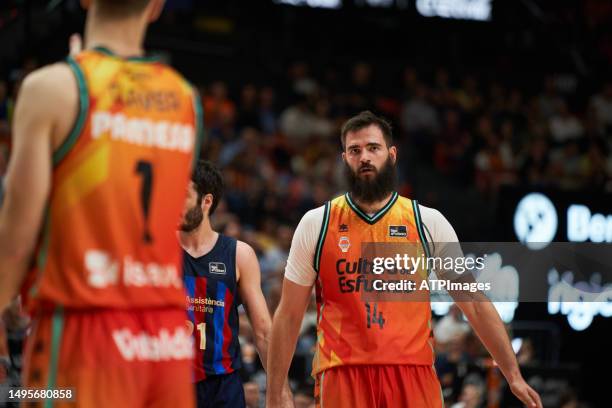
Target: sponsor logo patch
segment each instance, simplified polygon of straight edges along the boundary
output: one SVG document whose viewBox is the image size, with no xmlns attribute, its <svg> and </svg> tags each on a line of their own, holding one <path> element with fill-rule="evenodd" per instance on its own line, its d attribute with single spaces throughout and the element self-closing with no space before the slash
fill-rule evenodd
<svg viewBox="0 0 612 408">
<path fill-rule="evenodd" d="M 403 225 L 390 225 L 389 228 L 389 236 L 392 237 L 407 237 L 407 226 Z"/>
<path fill-rule="evenodd" d="M 220 262 L 210 262 L 209 265 L 209 272 L 213 274 L 225 275 L 226 273 L 226 267 L 224 263 Z"/>
</svg>

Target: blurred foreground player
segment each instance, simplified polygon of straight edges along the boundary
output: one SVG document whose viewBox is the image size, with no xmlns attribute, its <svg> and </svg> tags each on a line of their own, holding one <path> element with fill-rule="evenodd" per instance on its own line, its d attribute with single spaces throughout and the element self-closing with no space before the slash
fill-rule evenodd
<svg viewBox="0 0 612 408">
<path fill-rule="evenodd" d="M 28 76 L 21 87 L 14 118 L 14 143 L 6 181 L 4 202 L 0 212 L 0 310 L 22 289 L 25 304 L 35 320 L 27 343 L 23 383 L 28 388 L 74 388 L 77 407 L 191 407 L 194 402 L 193 388 L 189 385 L 192 349 L 190 336 L 185 326 L 184 295 L 181 272 L 182 258 L 175 231 L 181 216 L 194 157 L 199 148 L 201 117 L 199 101 L 194 89 L 174 70 L 142 55 L 143 38 L 148 23 L 156 19 L 163 7 L 162 0 L 98 0 L 82 2 L 88 10 L 85 37 L 86 50 L 63 62 L 45 67 Z"/>
<path fill-rule="evenodd" d="M 369 112 L 363 112 L 344 123 L 341 135 L 348 192 L 305 214 L 295 232 L 287 264 L 281 301 L 274 317 L 270 347 L 276 352 L 268 360 L 268 408 L 278 406 L 280 388 L 286 378 L 300 326 L 312 289 L 315 284 L 318 311 L 317 342 L 313 365 L 317 407 L 381 407 L 438 408 L 444 406 L 440 386 L 433 366 L 434 362 L 431 327 L 431 310 L 429 301 L 364 301 L 363 295 L 373 278 L 362 270 L 362 243 L 412 243 L 422 254 L 443 258 L 451 254 L 452 246 L 436 245 L 433 254 L 429 253 L 429 243 L 457 242 L 457 237 L 452 227 L 441 213 L 397 194 L 395 188 L 397 151 L 393 145 L 391 129 L 387 122 Z M 503 324 L 491 303 L 487 301 L 457 303 L 497 362 L 516 396 L 530 407 L 541 407 L 538 395 L 523 380 Z M 427 277 L 422 267 L 417 273 Z"/>
<path fill-rule="evenodd" d="M 194 337 L 195 358 L 194 363 L 194 380 L 197 392 L 197 407 L 234 408 L 245 407 L 244 389 L 238 371 L 241 367 L 240 346 L 238 340 L 238 304 L 243 303 L 253 329 L 256 346 L 264 369 L 266 365 L 271 319 L 261 288 L 261 280 L 258 260 L 253 250 L 248 244 L 215 232 L 211 226 L 210 217 L 214 212 L 223 194 L 223 180 L 218 170 L 210 162 L 198 161 L 190 184 L 179 237 L 184 256 L 184 282 L 187 293 L 187 324 Z M 290 393 L 284 388 L 284 401 L 290 401 Z"/>
</svg>

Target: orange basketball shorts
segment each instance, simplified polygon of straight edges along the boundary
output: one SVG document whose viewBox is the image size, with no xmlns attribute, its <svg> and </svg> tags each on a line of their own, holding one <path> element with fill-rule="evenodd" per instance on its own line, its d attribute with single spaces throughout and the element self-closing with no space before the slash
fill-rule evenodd
<svg viewBox="0 0 612 408">
<path fill-rule="evenodd" d="M 74 400 L 70 402 L 56 400 L 50 405 L 46 403 L 28 404 L 27 406 L 131 408 L 160 407 L 193 407 L 195 399 L 191 376 L 193 346 L 185 324 L 185 311 L 181 309 L 113 310 L 64 311 L 59 307 L 53 312 L 40 314 L 34 317 L 32 331 L 26 343 L 23 383 L 27 388 L 66 389 L 71 388 L 74 392 Z"/>
<path fill-rule="evenodd" d="M 434 368 L 430 366 L 412 365 L 349 365 L 330 368 L 317 375 L 315 379 L 315 399 L 317 408 L 338 408 L 342 407 L 353 408 L 439 408 L 443 407 L 441 388 Z"/>
</svg>

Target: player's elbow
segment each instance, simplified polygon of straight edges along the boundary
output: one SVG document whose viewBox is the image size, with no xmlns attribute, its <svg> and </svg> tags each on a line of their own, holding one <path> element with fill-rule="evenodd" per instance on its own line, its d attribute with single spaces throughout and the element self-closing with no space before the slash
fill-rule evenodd
<svg viewBox="0 0 612 408">
<path fill-rule="evenodd" d="M 32 243 L 25 240 L 19 240 L 9 236 L 2 231 L 0 234 L 0 261 L 4 264 L 9 264 L 14 265 L 26 263 L 29 261 L 34 250 L 33 241 Z"/>
</svg>

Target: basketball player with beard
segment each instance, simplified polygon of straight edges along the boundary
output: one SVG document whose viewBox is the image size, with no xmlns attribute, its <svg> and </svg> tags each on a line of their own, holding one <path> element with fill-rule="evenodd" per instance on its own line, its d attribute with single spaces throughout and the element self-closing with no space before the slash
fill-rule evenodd
<svg viewBox="0 0 612 408">
<path fill-rule="evenodd" d="M 210 220 L 223 194 L 223 182 L 221 174 L 210 162 L 198 161 L 188 189 L 182 224 L 180 225 L 179 240 L 183 250 L 183 277 L 187 295 L 187 325 L 194 338 L 194 354 L 193 379 L 196 389 L 198 407 L 226 407 L 237 408 L 245 406 L 244 390 L 238 371 L 241 367 L 239 338 L 238 306 L 243 303 L 253 330 L 255 346 L 265 369 L 271 320 L 261 288 L 259 264 L 254 251 L 248 244 L 218 233 L 212 229 Z M 291 406 L 291 394 L 286 386 L 284 393 L 285 408 Z"/>
<path fill-rule="evenodd" d="M 434 367 L 433 340 L 430 302 L 426 301 L 364 301 L 364 291 L 368 291 L 367 280 L 362 269 L 362 243 L 409 243 L 429 257 L 445 257 L 451 254 L 452 246 L 431 243 L 457 243 L 458 239 L 450 223 L 437 210 L 419 205 L 416 201 L 400 196 L 395 192 L 397 152 L 392 140 L 391 126 L 383 119 L 367 111 L 348 120 L 342 128 L 341 137 L 348 192 L 305 214 L 295 231 L 286 268 L 281 301 L 273 319 L 270 348 L 276 352 L 268 360 L 267 408 L 279 407 L 281 388 L 286 379 L 302 319 L 314 285 L 317 299 L 317 341 L 312 373 L 315 378 L 315 397 L 317 407 L 443 407 L 443 397 Z M 542 407 L 539 396 L 523 379 L 503 324 L 493 305 L 489 301 L 465 302 L 451 293 L 474 329 L 497 363 L 515 395 L 529 407 Z"/>
</svg>

